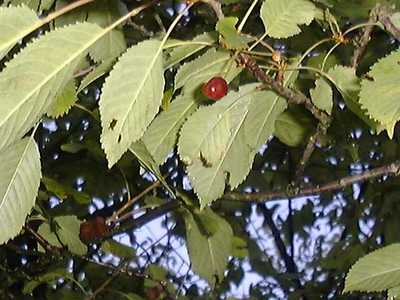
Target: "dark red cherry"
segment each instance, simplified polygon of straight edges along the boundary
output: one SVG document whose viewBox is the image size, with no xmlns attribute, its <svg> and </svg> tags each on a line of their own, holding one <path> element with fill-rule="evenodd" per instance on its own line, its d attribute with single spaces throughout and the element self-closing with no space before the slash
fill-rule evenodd
<svg viewBox="0 0 400 300">
<path fill-rule="evenodd" d="M 206 83 L 202 86 L 202 91 L 203 95 L 212 100 L 216 101 L 220 99 L 226 95 L 228 91 L 228 85 L 224 78 L 220 77 L 214 77 L 211 79 Z"/>
<path fill-rule="evenodd" d="M 97 216 L 93 219 L 91 219 L 80 224 L 80 232 L 79 236 L 81 240 L 85 243 L 89 243 L 91 241 L 100 239 L 107 233 L 109 229 L 105 222 L 104 218 L 100 216 Z"/>
</svg>

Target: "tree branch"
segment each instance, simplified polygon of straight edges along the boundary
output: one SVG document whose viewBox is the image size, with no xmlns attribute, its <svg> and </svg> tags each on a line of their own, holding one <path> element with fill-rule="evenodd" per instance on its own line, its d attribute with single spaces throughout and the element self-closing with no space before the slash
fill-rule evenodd
<svg viewBox="0 0 400 300">
<path fill-rule="evenodd" d="M 264 72 L 257 64 L 253 58 L 246 54 L 240 53 L 237 57 L 238 63 L 242 65 L 252 73 L 259 81 L 264 83 L 272 90 L 280 96 L 286 99 L 291 103 L 304 105 L 314 116 L 317 119 L 323 124 L 327 124 L 329 120 L 329 116 L 324 112 L 320 110 L 314 105 L 310 99 L 300 92 L 291 89 L 284 86 L 278 81 L 275 80 Z"/>
<path fill-rule="evenodd" d="M 270 229 L 279 253 L 284 263 L 287 272 L 293 274 L 297 274 L 298 270 L 296 265 L 293 259 L 287 252 L 286 247 L 280 235 L 280 232 L 275 223 L 273 219 L 271 211 L 263 205 L 261 208 L 262 210 L 265 221 Z M 300 288 L 301 284 L 298 279 L 294 279 L 294 283 L 296 284 L 296 288 Z"/>
<path fill-rule="evenodd" d="M 396 162 L 367 171 L 361 174 L 344 177 L 338 180 L 327 183 L 321 186 L 317 186 L 294 190 L 294 193 L 289 190 L 285 191 L 277 191 L 254 193 L 228 193 L 224 195 L 224 199 L 240 201 L 259 202 L 264 202 L 276 200 L 284 200 L 287 198 L 293 198 L 307 196 L 338 190 L 357 182 L 364 181 L 377 177 L 385 175 L 396 176 L 400 175 L 400 161 L 396 161 Z"/>
</svg>

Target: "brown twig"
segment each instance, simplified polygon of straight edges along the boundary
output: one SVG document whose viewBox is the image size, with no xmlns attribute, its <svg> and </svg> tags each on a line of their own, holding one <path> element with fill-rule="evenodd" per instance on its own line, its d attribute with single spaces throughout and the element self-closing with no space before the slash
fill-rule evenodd
<svg viewBox="0 0 400 300">
<path fill-rule="evenodd" d="M 111 217 L 106 221 L 109 223 L 115 223 L 120 217 L 121 213 L 122 213 L 129 207 L 148 193 L 154 189 L 160 186 L 161 182 L 157 180 L 152 184 L 140 193 L 131 199 L 126 202 L 118 211 L 114 213 L 112 217 Z"/>
<path fill-rule="evenodd" d="M 356 69 L 360 61 L 366 50 L 368 44 L 371 38 L 371 36 L 374 25 L 370 25 L 363 28 L 361 32 L 361 34 L 356 42 L 356 47 L 354 51 L 353 56 L 351 60 L 351 64 L 352 68 Z M 373 23 L 377 21 L 377 14 L 378 6 L 372 10 L 370 14 L 369 23 Z"/>
<path fill-rule="evenodd" d="M 307 164 L 311 156 L 315 149 L 317 143 L 321 136 L 325 135 L 327 131 L 328 127 L 329 126 L 324 124 L 320 123 L 319 123 L 317 127 L 316 131 L 309 139 L 297 168 L 295 174 L 295 180 L 299 180 L 301 176 L 303 176 L 304 171 Z"/>
<path fill-rule="evenodd" d="M 55 252 L 55 251 L 57 248 L 48 243 L 46 239 L 42 237 L 42 236 L 27 225 L 25 225 L 24 228 L 26 231 L 30 233 L 43 248 L 44 249 L 48 252 Z"/>
<path fill-rule="evenodd" d="M 203 2 L 207 3 L 212 9 L 213 9 L 216 15 L 219 20 L 223 18 L 224 18 L 224 12 L 223 14 L 221 3 L 217 0 L 208 0 Z"/>
<path fill-rule="evenodd" d="M 291 103 L 296 104 L 301 104 L 305 106 L 314 116 L 317 119 L 323 124 L 327 124 L 329 121 L 329 116 L 324 112 L 320 110 L 314 105 L 310 99 L 300 92 L 291 89 L 282 85 L 281 82 L 275 80 L 264 72 L 257 64 L 253 58 L 246 54 L 240 53 L 237 57 L 238 63 L 242 65 L 252 73 L 259 81 L 264 83 L 272 90 L 280 96 L 286 99 Z"/>
<path fill-rule="evenodd" d="M 386 6 L 380 6 L 377 13 L 377 18 L 384 26 L 386 31 L 388 31 L 396 40 L 400 41 L 400 29 L 395 26 L 392 22 L 390 18 L 391 14 L 390 9 Z"/>
<path fill-rule="evenodd" d="M 400 161 L 397 161 L 390 164 L 379 167 L 365 172 L 361 174 L 348 176 L 342 178 L 325 184 L 320 186 L 316 186 L 295 190 L 292 192 L 288 190 L 286 191 L 278 191 L 254 193 L 228 193 L 224 195 L 224 199 L 230 200 L 256 202 L 264 202 L 278 200 L 285 200 L 288 198 L 294 198 L 308 196 L 341 189 L 355 183 L 368 180 L 377 177 L 385 175 L 397 176 L 400 175 Z"/>
<path fill-rule="evenodd" d="M 122 270 L 126 267 L 127 263 L 125 262 L 121 262 L 119 267 L 113 271 L 113 274 L 104 281 L 91 295 L 85 298 L 85 300 L 91 300 L 95 299 L 97 295 L 103 291 L 115 278 L 121 274 Z"/>
</svg>

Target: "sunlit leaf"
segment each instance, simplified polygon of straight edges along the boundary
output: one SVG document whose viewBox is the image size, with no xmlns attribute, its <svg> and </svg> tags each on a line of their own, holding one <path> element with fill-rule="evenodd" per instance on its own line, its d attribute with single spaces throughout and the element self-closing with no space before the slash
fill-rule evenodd
<svg viewBox="0 0 400 300">
<path fill-rule="evenodd" d="M 193 187 L 200 199 L 201 208 L 205 206 L 222 195 L 225 188 L 225 181 L 228 177 L 231 190 L 236 188 L 245 178 L 250 170 L 255 155 L 258 149 L 273 132 L 276 118 L 286 107 L 286 102 L 270 91 L 258 91 L 255 84 L 241 86 L 240 91 L 230 93 L 214 105 L 201 108 L 189 118 L 182 128 L 178 145 L 179 154 L 182 160 L 187 166 L 188 173 Z M 222 129 L 226 129 L 225 133 Z"/>
<path fill-rule="evenodd" d="M 271 37 L 276 38 L 288 38 L 301 32 L 299 25 L 309 25 L 314 18 L 316 11 L 316 9 L 312 2 L 307 0 L 265 0 L 261 8 L 260 14 L 264 24 L 266 33 Z"/>
<path fill-rule="evenodd" d="M 245 49 L 248 45 L 248 43 L 255 39 L 239 34 L 235 27 L 239 19 L 235 17 L 226 17 L 220 20 L 219 20 L 216 26 L 216 30 L 222 35 L 222 41 L 228 49 Z"/>
<path fill-rule="evenodd" d="M 90 57 L 96 62 L 99 62 L 107 60 L 114 59 L 126 50 L 127 45 L 126 44 L 125 37 L 122 31 L 118 29 L 113 29 L 101 39 L 90 49 L 89 53 Z M 116 0 L 112 1 L 108 0 L 97 0 L 92 5 L 88 13 L 87 21 L 93 23 L 97 24 L 102 27 L 105 28 L 120 18 L 122 14 L 121 9 L 122 4 Z"/>
<path fill-rule="evenodd" d="M 363 257 L 353 265 L 346 277 L 344 292 L 359 291 L 375 292 L 382 291 L 399 286 L 400 284 L 400 244 L 396 243 L 385 247 L 375 251 Z"/>
<path fill-rule="evenodd" d="M 23 136 L 51 106 L 55 99 L 70 80 L 76 67 L 87 52 L 88 48 L 99 38 L 104 34 L 98 26 L 86 23 L 74 25 L 50 32 L 31 43 L 20 52 L 6 67 L 0 74 L 0 97 L 2 101 L 2 108 L 0 112 L 0 150 Z"/>
<path fill-rule="evenodd" d="M 53 118 L 57 118 L 67 113 L 70 109 L 77 101 L 78 99 L 76 95 L 76 88 L 75 84 L 73 80 L 72 80 L 67 83 L 67 84 L 64 89 L 47 111 L 47 115 Z"/>
<path fill-rule="evenodd" d="M 172 51 L 168 55 L 164 64 L 164 68 L 167 69 L 187 58 L 206 47 L 216 42 L 217 36 L 214 32 L 207 32 L 193 38 L 190 42 L 193 42 L 193 44 L 185 44 L 181 46 L 174 47 Z M 176 45 L 179 42 L 175 42 Z M 174 44 L 173 42 L 170 43 Z"/>
<path fill-rule="evenodd" d="M 40 22 L 35 12 L 29 8 L 25 6 L 21 6 L 17 7 L 0 7 L 0 61 L 14 45 L 26 35 L 36 28 Z"/>
<path fill-rule="evenodd" d="M 101 142 L 107 158 L 109 167 L 113 166 L 132 143 L 141 138 L 144 132 L 157 113 L 163 96 L 164 81 L 161 50 L 162 50 L 161 42 L 156 40 L 147 40 L 132 47 L 121 57 L 114 67 L 106 81 L 102 89 L 102 94 L 99 102 L 102 127 Z"/>
<path fill-rule="evenodd" d="M 224 78 L 228 82 L 238 75 L 242 69 L 238 66 L 231 56 L 229 52 L 223 50 L 218 52 L 214 49 L 209 49 L 206 53 L 194 60 L 184 64 L 178 71 L 175 78 L 175 89 L 178 89 L 184 86 L 186 90 L 194 90 L 210 79 L 214 76 L 218 75 Z"/>
<path fill-rule="evenodd" d="M 320 109 L 330 114 L 332 110 L 333 106 L 333 94 L 332 90 L 330 86 L 323 78 L 319 78 L 318 80 L 317 78 L 315 85 L 316 85 L 314 89 L 310 90 L 311 98 L 313 103 Z"/>
<path fill-rule="evenodd" d="M 189 116 L 194 112 L 198 105 L 196 101 L 189 92 L 188 95 L 178 96 L 170 105 L 169 110 L 161 112 L 159 116 L 155 118 L 143 136 L 143 141 L 151 154 L 154 158 L 157 164 L 162 164 L 165 160 L 167 156 L 173 149 L 177 141 L 179 130 L 187 118 Z"/>
<path fill-rule="evenodd" d="M 40 182 L 41 175 L 40 156 L 37 146 L 33 138 L 26 138 L 0 151 L 0 159 L 2 166 L 0 174 L 0 218 L 1 222 L 0 231 L 0 245 L 17 235 L 21 230 L 27 216 L 34 205 Z"/>
<path fill-rule="evenodd" d="M 400 51 L 395 51 L 379 61 L 372 66 L 367 78 L 362 80 L 360 96 L 360 102 L 363 108 L 367 110 L 369 116 L 383 125 L 391 139 L 393 137 L 395 124 L 400 120 L 400 106 L 398 98 L 400 91 L 398 83 L 400 79 L 400 68 L 399 64 L 400 58 Z"/>
</svg>

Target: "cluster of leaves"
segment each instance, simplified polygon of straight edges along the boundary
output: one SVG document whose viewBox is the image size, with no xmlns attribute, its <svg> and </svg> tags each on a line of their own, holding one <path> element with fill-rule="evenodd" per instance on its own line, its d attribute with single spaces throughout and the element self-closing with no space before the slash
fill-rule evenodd
<svg viewBox="0 0 400 300">
<path fill-rule="evenodd" d="M 334 13 L 343 9 L 343 1 L 274 0 L 254 1 L 241 21 L 234 15 L 220 18 L 213 29 L 188 40 L 175 39 L 170 36 L 186 12 L 204 0 L 181 4 L 186 7 L 172 22 L 164 34 L 145 39 L 131 45 L 123 29 L 124 23 L 153 5 L 149 3 L 130 10 L 119 1 L 99 0 L 68 13 L 64 1 L 38 1 L 7 1 L 0 9 L 0 58 L 4 64 L 0 74 L 0 156 L 3 166 L 0 176 L 0 216 L 4 225 L 0 229 L 0 243 L 5 243 L 19 234 L 38 197 L 41 183 L 61 199 L 70 195 L 87 205 L 90 200 L 87 194 L 60 186 L 59 182 L 42 176 L 40 153 L 34 136 L 43 117 L 59 118 L 67 114 L 86 90 L 98 79 L 104 77 L 97 108 L 92 113 L 100 126 L 100 141 L 109 168 L 122 163 L 128 152 L 132 153 L 144 168 L 153 173 L 173 198 L 178 198 L 181 204 L 180 211 L 185 223 L 186 239 L 193 270 L 212 286 L 222 282 L 229 256 L 243 257 L 246 241 L 236 235 L 230 223 L 211 209 L 210 204 L 223 197 L 227 190 L 235 190 L 243 183 L 251 170 L 259 150 L 273 135 L 290 147 L 305 145 L 316 124 L 310 113 L 292 106 L 293 100 L 267 88 L 250 76 L 251 67 L 236 63 L 239 53 L 247 53 L 256 59 L 268 57 L 266 66 L 261 65 L 266 60 L 260 59 L 256 63 L 268 70 L 284 88 L 296 88 L 310 98 L 311 105 L 334 122 L 334 95 L 340 94 L 345 106 L 376 133 L 384 131 L 393 139 L 396 124 L 400 119 L 398 100 L 399 51 L 392 52 L 372 64 L 368 73 L 358 77 L 355 69 L 348 66 L 349 57 L 335 63 L 332 52 L 357 30 L 371 24 L 351 27 L 343 32 L 328 8 Z M 43 221 L 37 232 L 52 247 L 67 246 L 72 253 L 82 256 L 88 251 L 79 238 L 79 220 L 76 215 L 58 216 L 49 220 L 48 215 L 39 205 L 32 217 Z M 380 263 L 385 260 L 382 252 L 357 264 L 349 275 L 346 290 L 380 291 L 388 289 L 394 297 L 400 282 L 396 276 L 369 277 L 370 271 L 377 272 L 376 264 L 369 265 L 374 259 Z M 289 57 L 262 41 L 293 38 L 314 21 L 322 32 L 331 31 L 331 35 Z M 184 165 L 197 200 L 169 186 L 158 169 L 174 153 Z M 216 103 L 211 103 L 199 92 L 203 83 L 216 76 L 223 77 L 230 85 L 230 92 Z M 28 283 L 23 290 L 29 294 L 43 282 L 51 282 L 59 278 L 70 279 L 65 271 L 57 270 Z M 167 275 L 151 274 L 152 280 L 144 284 L 147 290 L 159 290 L 157 297 L 169 296 L 174 287 L 159 286 Z M 107 241 L 101 246 L 104 251 L 129 258 L 132 254 L 122 245 Z M 243 33 L 247 21 L 252 16 L 263 24 L 264 34 L 260 39 L 257 32 Z M 333 40 L 334 44 L 320 61 L 312 61 L 311 57 L 316 47 Z M 304 78 L 298 73 L 305 69 L 309 77 L 306 90 L 301 85 Z M 267 51 L 252 51 L 259 43 L 266 44 Z M 379 266 L 385 272 L 394 265 L 390 262 Z M 224 5 L 240 5 L 240 1 L 222 1 Z M 396 26 L 397 15 L 393 13 L 391 21 Z M 139 295 L 127 295 L 134 300 Z M 43 12 L 47 17 L 38 18 Z"/>
</svg>

